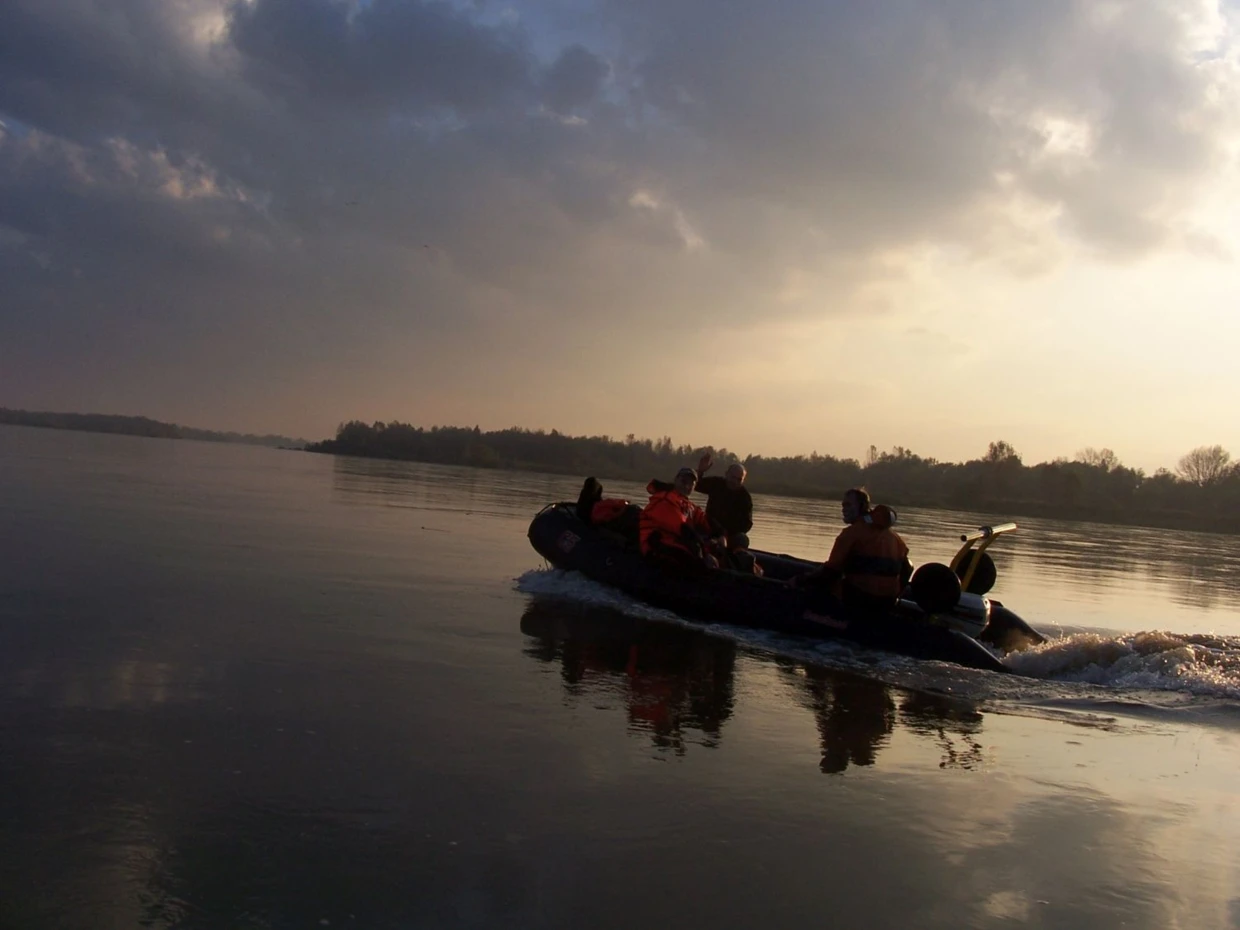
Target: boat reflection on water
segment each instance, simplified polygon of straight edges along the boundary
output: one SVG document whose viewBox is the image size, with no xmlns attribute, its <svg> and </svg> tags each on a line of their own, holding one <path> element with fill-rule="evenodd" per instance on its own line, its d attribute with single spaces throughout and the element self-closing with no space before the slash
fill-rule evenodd
<svg viewBox="0 0 1240 930">
<path fill-rule="evenodd" d="M 536 660 L 558 666 L 564 691 L 575 700 L 590 700 L 597 706 L 621 705 L 627 715 L 630 732 L 646 735 L 656 747 L 682 756 L 690 745 L 716 747 L 735 708 L 737 644 L 693 628 L 628 616 L 613 609 L 566 600 L 533 598 L 521 618 L 521 630 L 530 638 L 523 651 Z M 939 746 L 941 768 L 978 769 L 985 763 L 985 750 L 979 739 L 983 716 L 969 701 L 920 692 L 898 690 L 863 675 L 771 656 L 798 703 L 815 717 L 822 752 L 819 767 L 824 774 L 840 774 L 850 767 L 874 766 L 898 726 Z M 752 652 L 753 659 L 766 660 L 765 656 Z"/>
<path fill-rule="evenodd" d="M 822 752 L 820 770 L 827 775 L 845 771 L 850 763 L 859 766 L 873 765 L 880 749 L 889 741 L 896 723 L 896 707 L 889 688 L 876 681 L 811 665 L 796 665 L 785 669 L 793 680 L 800 683 L 798 698 L 814 715 L 819 733 Z"/>
<path fill-rule="evenodd" d="M 780 662 L 785 672 L 800 685 L 800 700 L 816 717 L 823 755 L 819 768 L 828 775 L 845 771 L 848 765 L 863 766 L 874 765 L 880 750 L 889 742 L 897 725 L 936 744 L 941 752 L 939 768 L 972 770 L 981 768 L 985 762 L 985 750 L 979 738 L 984 716 L 967 700 L 918 691 L 898 691 L 898 706 L 891 688 L 877 681 L 847 672 L 815 666 Z"/>
<path fill-rule="evenodd" d="M 630 617 L 614 610 L 570 602 L 533 599 L 521 618 L 521 630 L 534 640 L 524 649 L 527 655 L 548 663 L 558 663 L 565 690 L 573 696 L 595 696 L 601 692 L 622 698 L 631 730 L 648 734 L 656 747 L 683 754 L 692 741 L 708 747 L 716 746 L 724 723 L 731 717 L 734 701 L 735 644 L 692 629 Z M 692 739 L 693 730 L 701 735 Z"/>
</svg>

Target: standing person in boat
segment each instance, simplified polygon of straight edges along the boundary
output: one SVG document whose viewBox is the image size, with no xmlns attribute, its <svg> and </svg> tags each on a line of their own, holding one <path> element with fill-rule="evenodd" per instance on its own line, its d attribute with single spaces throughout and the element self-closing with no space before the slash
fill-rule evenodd
<svg viewBox="0 0 1240 930">
<path fill-rule="evenodd" d="M 698 464 L 699 477 L 697 490 L 707 496 L 706 516 L 725 534 L 729 550 L 749 548 L 748 534 L 753 525 L 753 502 L 749 491 L 744 485 L 747 475 L 744 465 L 738 462 L 732 463 L 726 470 L 723 478 L 715 476 L 705 477 L 705 473 L 713 466 L 713 456 L 708 452 L 702 456 Z"/>
<path fill-rule="evenodd" d="M 711 526 L 704 512 L 689 499 L 697 483 L 697 474 L 692 468 L 684 467 L 679 470 L 669 490 L 666 482 L 652 480 L 647 487 L 652 496 L 640 516 L 640 546 L 642 554 L 681 568 L 693 570 L 719 567 L 718 559 L 710 552 Z"/>
<path fill-rule="evenodd" d="M 907 543 L 891 528 L 896 518 L 895 511 L 884 505 L 873 506 L 865 488 L 852 488 L 845 493 L 842 502 L 842 517 L 847 525 L 837 538 L 827 561 L 820 569 L 794 579 L 794 585 L 827 586 L 849 612 L 864 615 L 884 615 L 895 603 L 912 573 Z"/>
</svg>

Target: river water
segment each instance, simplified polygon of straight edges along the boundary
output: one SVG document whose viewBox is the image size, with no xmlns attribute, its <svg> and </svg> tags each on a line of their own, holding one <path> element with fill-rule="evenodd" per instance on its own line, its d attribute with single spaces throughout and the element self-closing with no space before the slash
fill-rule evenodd
<svg viewBox="0 0 1240 930">
<path fill-rule="evenodd" d="M 1232 537 L 1030 520 L 993 548 L 1001 577 L 994 593 L 1052 639 L 1046 646 L 1005 660 L 1021 675 L 1004 676 L 680 619 L 543 564 L 524 536 L 531 516 L 548 500 L 575 498 L 580 478 L 337 458 L 261 448 L 0 427 L 0 928 L 123 928 L 804 926 L 808 923 L 848 927 L 1240 928 L 1240 542 Z M 755 546 L 822 557 L 839 527 L 837 503 L 756 497 Z M 960 532 L 1009 515 L 900 510 L 915 562 L 950 559 Z M 607 488 L 642 500 L 636 485 Z"/>
</svg>

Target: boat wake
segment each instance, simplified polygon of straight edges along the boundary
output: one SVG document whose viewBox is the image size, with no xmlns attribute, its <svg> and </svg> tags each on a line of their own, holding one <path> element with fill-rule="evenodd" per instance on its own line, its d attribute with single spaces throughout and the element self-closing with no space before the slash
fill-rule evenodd
<svg viewBox="0 0 1240 930">
<path fill-rule="evenodd" d="M 1179 634 L 1162 630 L 1112 635 L 1093 633 L 1069 634 L 1027 651 L 1010 655 L 1003 661 L 1015 671 L 1031 677 L 1139 690 L 1171 690 L 1206 696 L 1240 698 L 1240 638 L 1205 634 Z"/>
<path fill-rule="evenodd" d="M 732 626 L 688 621 L 669 611 L 653 608 L 579 574 L 555 569 L 530 570 L 515 580 L 517 589 L 524 593 L 613 609 L 628 616 L 675 624 L 795 660 L 864 673 L 892 686 L 949 693 L 968 699 L 1043 706 L 1084 704 L 1134 704 L 1146 707 L 1240 701 L 1240 637 L 1155 631 L 1135 633 L 1066 632 L 1044 644 L 1004 657 L 1002 662 L 1023 677 L 1002 676 L 939 662 L 922 661 L 884 653 L 869 652 L 841 642 L 813 640 Z"/>
</svg>

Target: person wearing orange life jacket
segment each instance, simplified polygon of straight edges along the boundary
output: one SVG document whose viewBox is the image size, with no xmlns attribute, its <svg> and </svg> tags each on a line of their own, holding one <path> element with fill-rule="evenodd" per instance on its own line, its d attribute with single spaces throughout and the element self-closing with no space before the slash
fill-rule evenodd
<svg viewBox="0 0 1240 930">
<path fill-rule="evenodd" d="M 868 492 L 863 488 L 853 488 L 845 493 L 842 503 L 842 517 L 847 525 L 837 538 L 826 562 L 820 569 L 794 580 L 795 584 L 829 585 L 846 609 L 862 614 L 883 614 L 894 605 L 912 572 L 907 543 L 891 528 L 896 518 L 895 511 L 884 505 L 872 506 Z"/>
<path fill-rule="evenodd" d="M 697 483 L 697 474 L 692 468 L 684 467 L 679 470 L 670 490 L 660 490 L 658 486 L 661 482 L 652 481 L 647 488 L 652 497 L 641 513 L 639 527 L 641 553 L 684 568 L 718 568 L 718 560 L 709 551 L 711 527 L 703 511 L 688 499 Z"/>
</svg>

